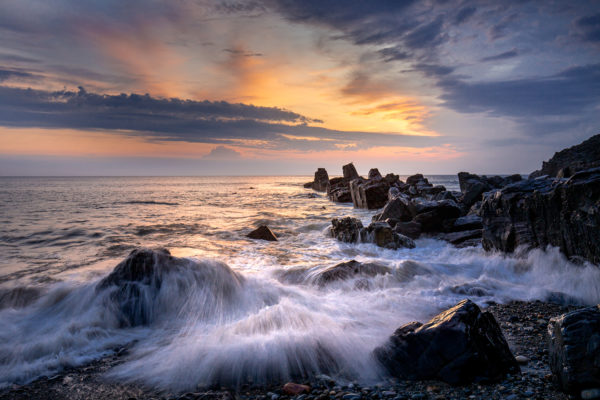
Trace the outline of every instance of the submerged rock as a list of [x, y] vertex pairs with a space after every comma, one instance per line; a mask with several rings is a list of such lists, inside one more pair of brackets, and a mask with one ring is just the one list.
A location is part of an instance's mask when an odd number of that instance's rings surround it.
[[317, 275], [316, 279], [316, 283], [320, 285], [324, 285], [334, 281], [350, 279], [356, 276], [363, 276], [372, 277], [377, 275], [381, 275], [392, 272], [390, 268], [385, 266], [373, 263], [362, 263], [355, 260], [350, 260], [350, 261], [337, 264], [324, 270]]
[[537, 247], [556, 246], [568, 257], [577, 256], [585, 258], [595, 263], [600, 263], [600, 197], [600, 167], [578, 172], [567, 180], [563, 179], [539, 178], [518, 182], [490, 194], [484, 199], [480, 213], [483, 225], [483, 245], [486, 250], [498, 249], [507, 252], [512, 252], [519, 246]]
[[265, 225], [261, 225], [256, 229], [252, 231], [246, 235], [248, 238], [261, 240], [272, 241], [276, 241], [278, 240], [274, 233]]
[[547, 329], [549, 348], [550, 367], [561, 389], [566, 392], [575, 394], [585, 389], [600, 388], [600, 312], [599, 305], [574, 311], [551, 319]]
[[439, 314], [425, 324], [413, 322], [399, 328], [384, 345], [374, 350], [374, 355], [393, 376], [401, 379], [424, 380], [433, 379], [440, 380], [453, 384], [462, 384], [474, 381], [493, 381], [501, 379], [508, 373], [519, 373], [520, 369], [506, 342], [496, 321], [490, 313], [481, 311], [478, 306], [469, 300], [463, 300], [455, 306]]
[[361, 237], [361, 230], [363, 229], [363, 225], [359, 219], [350, 217], [345, 217], [343, 218], [334, 218], [332, 221], [332, 226], [330, 229], [331, 236], [342, 242], [352, 243], [359, 242]]

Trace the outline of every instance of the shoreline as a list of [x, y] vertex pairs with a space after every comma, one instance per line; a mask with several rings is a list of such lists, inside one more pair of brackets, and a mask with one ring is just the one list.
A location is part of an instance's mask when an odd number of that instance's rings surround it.
[[570, 397], [553, 384], [548, 361], [546, 335], [547, 324], [550, 318], [583, 307], [579, 306], [566, 306], [555, 303], [536, 301], [526, 302], [514, 301], [506, 304], [492, 304], [484, 308], [495, 316], [514, 356], [527, 356], [528, 362], [521, 364], [521, 375], [510, 377], [500, 382], [488, 384], [473, 383], [462, 386], [453, 386], [437, 381], [401, 381], [391, 378], [386, 382], [367, 387], [356, 384], [341, 386], [331, 381], [297, 382], [310, 385], [312, 389], [307, 395], [287, 396], [282, 391], [283, 383], [266, 386], [243, 385], [238, 388], [223, 388], [182, 393], [167, 393], [135, 384], [107, 381], [102, 374], [125, 360], [128, 353], [127, 347], [115, 348], [115, 353], [85, 365], [64, 370], [53, 377], [44, 377], [22, 386], [16, 385], [9, 389], [0, 390], [0, 400], [36, 399], [88, 399], [92, 400], [109, 399], [176, 399], [181, 400], [204, 399], [215, 399], [314, 400], [337, 399], [348, 400], [371, 399], [462, 399], [466, 398], [509, 399], [550, 399], [565, 400]]

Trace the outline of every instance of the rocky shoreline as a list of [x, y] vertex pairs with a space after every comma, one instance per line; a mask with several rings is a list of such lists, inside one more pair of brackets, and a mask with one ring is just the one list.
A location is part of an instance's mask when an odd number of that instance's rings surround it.
[[548, 363], [548, 352], [545, 338], [547, 324], [550, 319], [582, 307], [535, 301], [531, 302], [513, 302], [506, 304], [491, 304], [485, 310], [490, 312], [497, 321], [513, 353], [521, 360], [529, 360], [521, 363], [521, 374], [511, 375], [496, 383], [484, 384], [475, 383], [459, 386], [454, 386], [438, 381], [416, 381], [391, 379], [371, 386], [361, 386], [356, 383], [336, 383], [322, 376], [320, 380], [300, 382], [311, 387], [310, 392], [294, 396], [285, 394], [282, 383], [268, 387], [243, 386], [239, 388], [223, 388], [199, 389], [195, 392], [181, 393], [163, 393], [136, 385], [107, 381], [102, 374], [127, 359], [127, 347], [115, 349], [114, 353], [88, 365], [67, 369], [52, 377], [42, 378], [23, 386], [17, 386], [0, 392], [0, 399], [12, 400], [29, 399], [87, 399], [91, 400], [110, 399], [175, 399], [179, 400], [208, 399], [314, 400], [335, 399], [349, 400], [368, 399], [398, 400], [403, 399], [555, 399], [559, 400], [572, 398], [560, 391], [554, 382]]

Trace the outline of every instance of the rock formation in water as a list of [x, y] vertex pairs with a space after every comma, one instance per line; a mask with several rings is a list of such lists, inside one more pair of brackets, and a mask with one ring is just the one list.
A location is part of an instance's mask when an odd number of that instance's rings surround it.
[[600, 306], [595, 306], [574, 311], [552, 319], [548, 325], [548, 335], [550, 367], [562, 391], [578, 395], [582, 390], [600, 388]]
[[452, 384], [462, 384], [474, 381], [495, 381], [504, 378], [507, 373], [514, 374], [521, 371], [494, 317], [489, 312], [482, 312], [477, 305], [468, 300], [463, 300], [455, 306], [439, 314], [426, 323], [413, 322], [398, 328], [384, 345], [374, 350], [374, 355], [387, 370], [394, 376], [401, 379], [422, 380], [436, 379]]
[[378, 275], [383, 275], [391, 272], [391, 268], [375, 263], [362, 263], [355, 260], [351, 260], [346, 262], [340, 263], [325, 269], [318, 274], [315, 281], [318, 285], [323, 286], [336, 281], [345, 280], [359, 276], [368, 277], [372, 277]]
[[600, 167], [600, 133], [575, 146], [559, 151], [549, 160], [543, 163], [541, 169], [530, 174], [529, 178], [534, 178], [546, 175], [552, 177], [557, 177], [566, 178], [579, 171], [596, 167]]
[[275, 235], [270, 229], [270, 228], [265, 225], [261, 225], [256, 229], [252, 231], [246, 235], [248, 238], [260, 240], [271, 241], [278, 241], [277, 237]]
[[327, 172], [325, 168], [318, 168], [314, 175], [314, 180], [305, 184], [304, 187], [307, 188], [311, 188], [316, 191], [323, 192], [327, 191], [327, 187], [329, 183], [329, 177]]
[[350, 217], [334, 218], [330, 230], [331, 236], [342, 242], [353, 243], [373, 243], [380, 247], [392, 249], [405, 248], [414, 248], [415, 244], [412, 239], [395, 231], [390, 225], [385, 222], [374, 222], [364, 228], [361, 221], [356, 218]]
[[537, 247], [556, 246], [568, 257], [578, 256], [600, 264], [600, 167], [578, 172], [568, 179], [542, 177], [519, 182], [487, 195], [482, 204], [481, 212], [483, 227], [483, 247], [488, 250], [498, 249], [507, 252], [513, 252], [518, 246]]

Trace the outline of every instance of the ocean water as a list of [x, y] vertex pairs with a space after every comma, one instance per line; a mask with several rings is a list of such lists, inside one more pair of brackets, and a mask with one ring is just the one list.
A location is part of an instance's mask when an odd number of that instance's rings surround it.
[[[130, 346], [124, 362], [106, 373], [106, 379], [139, 383], [166, 390], [190, 390], [200, 385], [258, 383], [290, 379], [299, 375], [325, 373], [340, 379], [376, 382], [386, 377], [370, 354], [400, 325], [415, 320], [425, 320], [466, 297], [483, 306], [489, 302], [559, 298], [586, 304], [600, 303], [600, 268], [589, 264], [572, 264], [555, 249], [523, 251], [508, 255], [484, 251], [481, 247], [459, 249], [432, 238], [418, 239], [416, 249], [386, 250], [370, 244], [345, 244], [326, 236], [332, 218], [348, 215], [360, 218], [366, 226], [376, 211], [354, 209], [351, 205], [330, 203], [325, 195], [301, 187], [310, 177], [188, 177], [0, 178], [0, 388], [22, 383], [111, 354], [119, 346]], [[162, 247], [188, 261], [164, 276], [161, 287], [139, 294], [153, 314], [143, 326], [123, 327], [111, 302], [114, 293], [97, 285], [135, 247]], [[318, 285], [315, 277], [322, 269], [353, 259], [390, 266], [391, 273]], [[267, 224], [279, 238], [278, 242], [252, 241], [244, 235], [259, 224]], [[429, 176], [430, 181], [456, 191], [459, 184], [454, 176]]]

